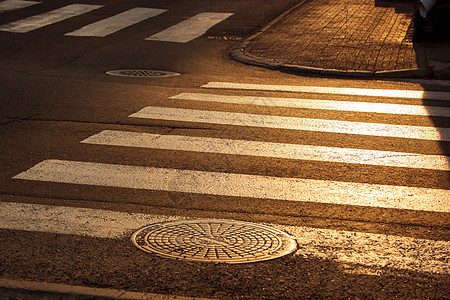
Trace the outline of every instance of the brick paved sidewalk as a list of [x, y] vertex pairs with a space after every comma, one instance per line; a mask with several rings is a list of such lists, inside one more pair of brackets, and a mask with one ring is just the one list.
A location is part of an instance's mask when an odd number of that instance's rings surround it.
[[427, 71], [424, 49], [412, 41], [413, 30], [414, 0], [306, 0], [289, 11], [258, 33], [247, 40], [232, 54], [239, 60], [275, 68], [280, 67], [288, 67], [315, 72], [367, 74], [365, 75], [407, 73], [419, 76], [427, 75]]

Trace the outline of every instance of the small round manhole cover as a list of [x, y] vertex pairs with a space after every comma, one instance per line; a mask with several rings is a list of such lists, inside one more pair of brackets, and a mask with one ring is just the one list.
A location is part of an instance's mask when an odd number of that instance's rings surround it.
[[183, 220], [153, 224], [143, 228], [133, 234], [132, 241], [141, 250], [170, 258], [193, 261], [224, 263], [243, 263], [269, 260], [283, 256], [293, 252], [298, 244], [289, 235], [277, 229], [262, 225], [238, 221], [206, 219], [207, 220]]
[[140, 77], [138, 78], [147, 77], [170, 77], [179, 76], [180, 74], [175, 72], [156, 70], [144, 70], [128, 69], [126, 70], [117, 70], [107, 71], [106, 74], [114, 76], [133, 77]]

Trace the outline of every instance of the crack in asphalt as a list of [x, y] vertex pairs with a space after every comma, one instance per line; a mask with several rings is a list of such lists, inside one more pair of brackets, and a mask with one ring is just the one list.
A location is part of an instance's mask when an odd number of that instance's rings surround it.
[[170, 129], [165, 135], [176, 129], [184, 129], [201, 130], [205, 130], [218, 131], [218, 129], [208, 127], [194, 126], [171, 126], [156, 124], [140, 124], [128, 122], [123, 122], [119, 121], [113, 122], [85, 121], [81, 120], [56, 119], [30, 119], [32, 118], [41, 115], [41, 113], [33, 115], [22, 118], [11, 119], [11, 121], [2, 122], [0, 125], [6, 125], [14, 122], [21, 121], [47, 122], [58, 122], [75, 123], [88, 124], [111, 125], [136, 126], [138, 127], [161, 128], [166, 128]]
[[5, 125], [19, 121], [32, 120], [31, 118], [41, 115], [41, 113], [37, 113], [39, 114], [36, 114], [21, 118], [5, 118], [7, 119], [11, 119], [10, 121], [2, 122], [1, 121], [0, 125]]

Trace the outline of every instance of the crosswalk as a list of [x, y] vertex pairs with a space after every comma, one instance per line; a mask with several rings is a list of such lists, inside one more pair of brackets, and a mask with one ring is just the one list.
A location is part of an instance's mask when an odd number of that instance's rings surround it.
[[[165, 191], [291, 201], [300, 201], [439, 212], [450, 212], [450, 194], [448, 190], [426, 188], [294, 178], [284, 178], [267, 176], [133, 166], [60, 160], [45, 160], [13, 178], [19, 179]], [[303, 161], [311, 161], [434, 170], [449, 171], [449, 157], [444, 155], [428, 155], [417, 153], [278, 143], [231, 139], [168, 135], [106, 130], [80, 141], [86, 144], [206, 153], [275, 158]], [[322, 132], [360, 136], [394, 137], [411, 140], [450, 141], [450, 129], [433, 127], [330, 120], [228, 112], [152, 106], [148, 106], [130, 115], [130, 118], [226, 125], [236, 127], [272, 128], [315, 133]], [[207, 93], [190, 94], [183, 93], [170, 97], [181, 101], [186, 99], [204, 102], [210, 101], [253, 105], [277, 105], [314, 108], [318, 105], [325, 109], [348, 106], [344, 110], [360, 111], [360, 106], [366, 111], [386, 114], [394, 106], [392, 115], [403, 114], [431, 115], [435, 110], [442, 117], [450, 117], [450, 111], [445, 107], [436, 107], [428, 113], [427, 106], [409, 105], [398, 105], [386, 103], [367, 103], [326, 100], [311, 100], [262, 97], [230, 96]], [[215, 83], [209, 83], [203, 88], [210, 88]], [[176, 182], [175, 187], [167, 182]]]
[[65, 34], [68, 36], [88, 36], [103, 37], [109, 35], [122, 29], [140, 22], [152, 17], [159, 15], [167, 11], [168, 10], [160, 9], [145, 8], [139, 7], [124, 12], [114, 16], [85, 26], [79, 29], [72, 32]]
[[[134, 25], [167, 12], [167, 9], [140, 7], [135, 7], [99, 21], [84, 26], [76, 30], [66, 33], [65, 36], [88, 37], [103, 37], [108, 36], [126, 28]], [[225, 13], [205, 12], [197, 14], [145, 39], [151, 41], [158, 41], [178, 43], [187, 43], [205, 34], [207, 30], [233, 15], [233, 13]], [[78, 4], [71, 4], [66, 6], [62, 7], [23, 19], [4, 24], [0, 26], [0, 31], [15, 33], [26, 33], [75, 17], [79, 16], [104, 7], [104, 5]], [[24, 8], [38, 4], [41, 2], [16, 0], [7, 0], [0, 3], [0, 13]]]
[[[150, 166], [142, 166], [68, 160], [55, 158], [42, 161], [12, 178], [19, 181], [48, 182], [117, 188], [186, 193], [200, 195], [213, 195], [265, 201], [285, 201], [293, 203], [317, 203], [342, 206], [404, 210], [419, 212], [450, 213], [450, 190], [443, 188], [419, 187], [305, 178], [247, 174], [243, 172], [220, 172], [213, 170], [196, 170]], [[249, 107], [271, 107], [272, 115], [154, 106], [147, 106], [127, 117], [136, 120], [158, 120], [206, 124], [219, 124], [231, 127], [269, 129], [274, 128], [314, 135], [321, 132], [343, 135], [350, 135], [355, 139], [365, 136], [405, 139], [411, 143], [425, 141], [450, 142], [450, 130], [446, 127], [400, 125], [293, 117], [277, 116], [277, 109], [285, 107], [331, 111], [357, 112], [382, 114], [395, 118], [412, 116], [449, 118], [450, 114], [448, 107], [395, 104], [389, 102], [400, 94], [404, 98], [426, 97], [446, 101], [450, 94], [415, 91], [379, 90], [377, 102], [336, 100], [227, 95], [235, 89], [246, 90], [246, 88], [266, 90], [299, 91], [313, 95], [344, 94], [347, 90], [337, 88], [242, 85], [235, 83], [211, 82], [202, 86], [201, 93], [180, 93], [169, 97], [182, 105], [184, 101], [196, 101], [200, 103], [221, 103], [245, 105]], [[147, 149], [216, 154], [224, 154], [234, 157], [249, 157], [272, 158], [293, 161], [313, 161], [321, 163], [343, 163], [356, 166], [380, 166], [388, 168], [404, 168], [443, 172], [450, 171], [449, 157], [445, 155], [434, 155], [390, 150], [378, 150], [295, 144], [228, 138], [196, 136], [187, 136], [176, 134], [156, 134], [118, 130], [102, 130], [79, 142], [85, 146], [116, 147], [123, 149]], [[359, 96], [376, 96], [377, 90], [360, 90], [352, 91]], [[223, 88], [228, 89], [227, 93], [221, 92]]]

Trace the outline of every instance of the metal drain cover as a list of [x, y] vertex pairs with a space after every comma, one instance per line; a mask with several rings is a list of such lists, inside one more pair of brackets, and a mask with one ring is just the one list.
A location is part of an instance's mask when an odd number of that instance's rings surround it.
[[236, 264], [269, 260], [283, 256], [293, 252], [298, 244], [289, 235], [277, 229], [262, 225], [238, 221], [207, 219], [195, 220], [186, 220], [158, 223], [145, 227], [133, 234], [132, 241], [141, 250], [170, 258], [192, 261], [224, 263]]
[[156, 70], [146, 70], [132, 69], [129, 69], [125, 70], [117, 70], [107, 71], [106, 74], [114, 76], [133, 77], [140, 77], [138, 78], [147, 77], [170, 77], [179, 76], [180, 74], [175, 72]]

